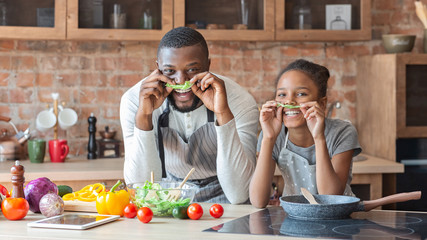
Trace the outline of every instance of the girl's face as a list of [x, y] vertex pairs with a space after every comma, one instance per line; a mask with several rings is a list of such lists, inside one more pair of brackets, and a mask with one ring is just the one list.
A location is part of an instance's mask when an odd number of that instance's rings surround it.
[[[326, 97], [319, 98], [319, 90], [314, 81], [309, 78], [306, 74], [300, 71], [296, 70], [290, 70], [292, 71], [285, 72], [280, 78], [277, 85], [276, 97], [275, 100], [283, 104], [294, 105], [299, 105], [302, 103], [313, 101], [317, 101], [323, 109], [326, 105]], [[286, 127], [291, 128], [299, 127], [306, 125], [306, 121], [303, 114], [299, 108], [293, 109], [283, 108], [283, 121]]]

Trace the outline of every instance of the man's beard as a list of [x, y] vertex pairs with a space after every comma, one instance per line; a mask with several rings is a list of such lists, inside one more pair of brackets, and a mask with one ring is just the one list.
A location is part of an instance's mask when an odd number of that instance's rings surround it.
[[198, 108], [198, 104], [200, 103], [200, 99], [196, 96], [194, 97], [192, 105], [189, 107], [178, 107], [176, 104], [175, 100], [172, 95], [171, 93], [167, 98], [168, 98], [169, 103], [178, 111], [184, 113], [192, 111]]

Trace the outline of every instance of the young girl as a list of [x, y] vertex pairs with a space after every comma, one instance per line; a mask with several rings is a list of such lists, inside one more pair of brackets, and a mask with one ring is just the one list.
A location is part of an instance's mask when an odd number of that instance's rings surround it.
[[325, 118], [325, 112], [327, 101], [326, 92], [329, 73], [327, 68], [305, 60], [297, 60], [288, 65], [280, 74], [277, 81], [277, 87], [275, 100], [266, 102], [262, 107], [260, 115], [260, 122], [262, 130], [258, 140], [258, 148], [259, 154], [255, 171], [250, 184], [250, 199], [252, 204], [257, 207], [265, 207], [268, 203], [270, 196], [270, 191], [275, 168], [277, 163], [284, 179], [283, 195], [301, 194], [300, 187], [306, 188], [313, 194], [353, 195], [349, 184], [352, 178], [352, 157], [358, 155], [361, 151], [356, 131], [352, 124], [343, 120]]

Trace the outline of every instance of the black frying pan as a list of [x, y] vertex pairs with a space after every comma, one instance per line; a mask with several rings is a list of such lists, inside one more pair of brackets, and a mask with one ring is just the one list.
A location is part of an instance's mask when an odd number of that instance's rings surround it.
[[363, 201], [356, 197], [337, 195], [313, 195], [319, 204], [310, 204], [303, 195], [297, 195], [285, 196], [280, 198], [280, 204], [288, 215], [293, 218], [302, 219], [339, 219], [348, 218], [351, 213], [358, 211], [369, 211], [379, 206], [399, 202], [411, 200], [416, 200], [421, 198], [421, 191], [415, 191], [417, 192], [401, 193], [392, 195], [375, 200]]

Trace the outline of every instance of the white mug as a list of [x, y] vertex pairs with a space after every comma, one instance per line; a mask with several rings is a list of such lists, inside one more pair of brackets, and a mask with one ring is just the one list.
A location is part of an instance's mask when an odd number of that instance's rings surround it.
[[64, 130], [66, 130], [76, 124], [78, 119], [77, 113], [74, 110], [70, 108], [66, 108], [62, 110], [61, 110], [58, 115], [58, 122], [60, 127]]
[[51, 109], [42, 111], [37, 115], [36, 122], [36, 128], [40, 131], [46, 131], [55, 126], [56, 122], [56, 117], [54, 113], [52, 107]]

